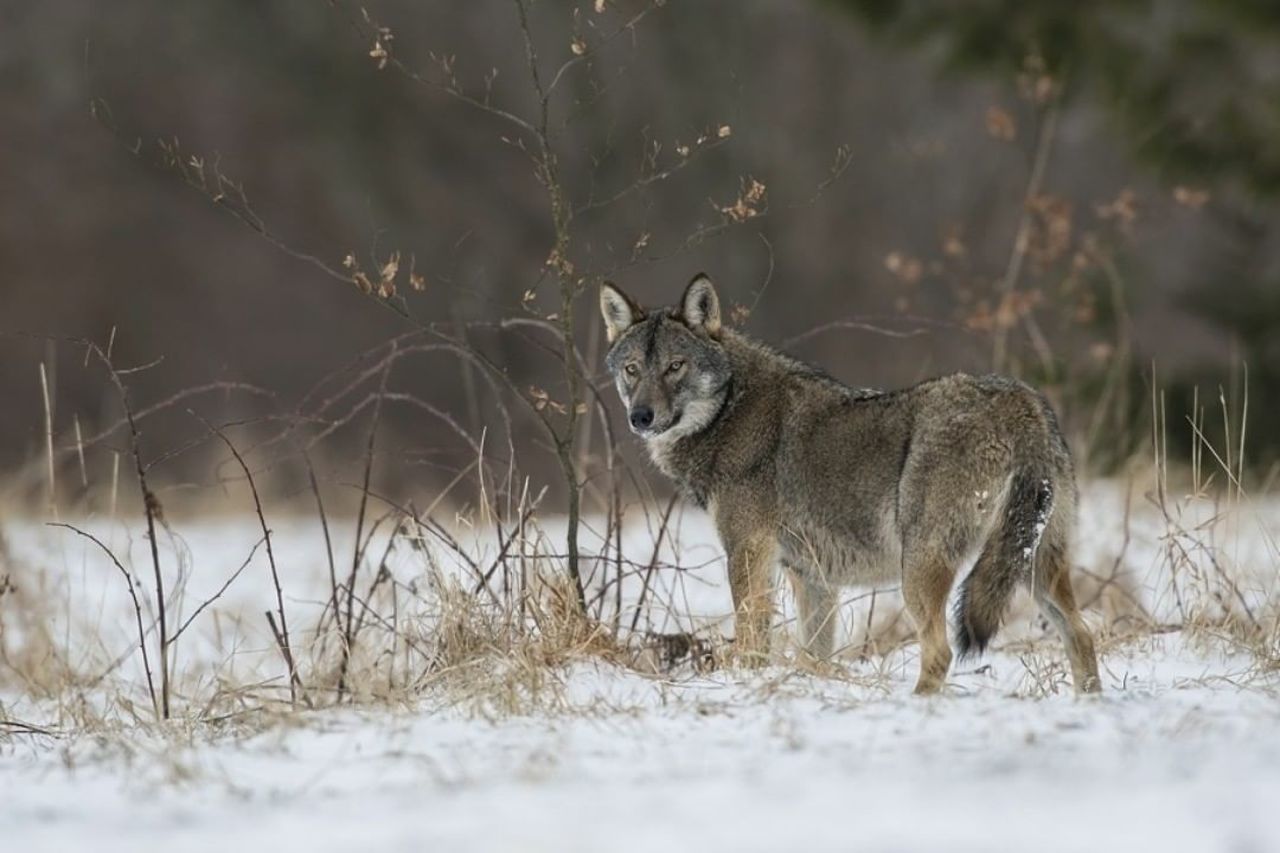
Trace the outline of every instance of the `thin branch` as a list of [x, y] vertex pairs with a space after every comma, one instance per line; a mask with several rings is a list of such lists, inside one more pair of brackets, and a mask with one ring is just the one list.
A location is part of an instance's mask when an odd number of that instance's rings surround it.
[[347, 593], [344, 640], [339, 674], [338, 695], [340, 700], [346, 689], [346, 682], [352, 649], [355, 638], [353, 631], [355, 584], [362, 556], [361, 541], [368, 501], [376, 443], [376, 438], [381, 416], [383, 398], [394, 359], [388, 359], [383, 369], [368, 436], [360, 502], [356, 524], [354, 549], [351, 571], [346, 585]]
[[[1032, 202], [1041, 192], [1053, 143], [1056, 135], [1059, 113], [1059, 105], [1053, 104], [1048, 108], [1044, 124], [1038, 135], [1033, 163], [1025, 190], [1017, 228], [1005, 272], [996, 291], [999, 303], [1009, 299], [1016, 289], [1029, 246], [1032, 221]], [[999, 323], [994, 335], [992, 369], [998, 372], [1006, 369], [1007, 345], [1009, 326]]]
[[864, 331], [891, 338], [900, 339], [912, 338], [922, 335], [928, 334], [930, 330], [920, 327], [907, 330], [896, 330], [859, 320], [840, 320], [822, 324], [785, 340], [781, 344], [781, 349], [788, 349], [798, 344], [828, 332], [838, 330], [853, 330]]
[[721, 137], [717, 136], [674, 164], [664, 169], [641, 176], [632, 183], [609, 196], [599, 199], [590, 199], [575, 208], [573, 212], [574, 217], [612, 205], [655, 184], [660, 183], [677, 174], [698, 160], [700, 155], [721, 147], [729, 141], [729, 137]]
[[258, 549], [266, 540], [263, 536], [253, 545], [249, 554], [242, 563], [223, 584], [216, 593], [199, 605], [196, 609], [183, 623], [174, 634], [170, 643], [175, 643], [202, 612], [222, 597], [229, 588], [248, 567], [256, 554]]
[[60, 737], [61, 733], [49, 728], [39, 726], [15, 720], [0, 720], [0, 729], [9, 735], [18, 734], [37, 735], [53, 737]]
[[329, 0], [330, 6], [343, 9], [349, 24], [363, 43], [373, 42], [381, 52], [378, 58], [413, 82], [441, 93], [463, 104], [508, 122], [521, 131], [536, 133], [535, 128], [530, 122], [512, 112], [492, 105], [487, 98], [482, 100], [468, 94], [463, 90], [452, 73], [452, 59], [445, 59], [437, 62], [446, 78], [446, 83], [433, 80], [403, 63], [392, 51], [389, 30], [370, 17], [367, 11], [361, 8], [362, 16], [356, 17], [340, 0]]
[[655, 0], [630, 18], [612, 32], [600, 38], [595, 44], [588, 47], [581, 53], [565, 61], [553, 76], [547, 87], [548, 98], [552, 94], [566, 73], [575, 66], [591, 59], [605, 46], [610, 43], [618, 36], [625, 32], [631, 32], [649, 15], [665, 4], [665, 0]]
[[672, 495], [664, 511], [659, 529], [654, 542], [654, 546], [649, 564], [643, 576], [642, 587], [634, 609], [630, 629], [632, 633], [636, 631], [641, 613], [643, 609], [659, 560], [663, 538], [667, 531], [671, 515], [678, 501], [679, 497], [678, 493]]
[[302, 687], [290, 645], [288, 627], [279, 575], [272, 545], [271, 532], [266, 522], [260, 496], [251, 470], [235, 445], [221, 429], [193, 412], [189, 412], [196, 417], [224, 443], [245, 475], [254, 503], [255, 510], [265, 542], [268, 559], [277, 602], [277, 610], [279, 617], [279, 644], [289, 675], [291, 701], [296, 703], [298, 690]]
[[93, 542], [106, 554], [125, 579], [130, 597], [134, 606], [139, 649], [142, 655], [149, 693], [154, 711], [158, 717], [161, 711], [157, 697], [149, 657], [146, 646], [141, 606], [132, 577], [109, 547], [94, 535], [68, 523], [54, 522], [48, 526], [67, 529]]

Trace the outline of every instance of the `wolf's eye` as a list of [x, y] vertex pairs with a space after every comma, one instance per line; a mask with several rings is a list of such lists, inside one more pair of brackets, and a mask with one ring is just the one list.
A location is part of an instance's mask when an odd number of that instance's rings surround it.
[[633, 363], [629, 363], [624, 366], [624, 371], [628, 376], [633, 377], [637, 375], [639, 371], [639, 369], [637, 365]]
[[684, 360], [677, 359], [671, 362], [668, 367], [667, 372], [673, 374], [677, 372], [684, 367], [685, 363]]

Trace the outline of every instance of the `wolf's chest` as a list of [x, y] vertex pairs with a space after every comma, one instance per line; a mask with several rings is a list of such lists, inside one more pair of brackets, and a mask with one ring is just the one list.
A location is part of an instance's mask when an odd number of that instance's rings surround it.
[[649, 440], [644, 444], [651, 460], [660, 471], [678, 482], [681, 478], [675, 451], [675, 442], [667, 440], [660, 436]]
[[661, 472], [673, 480], [687, 499], [704, 509], [708, 507], [714, 488], [714, 481], [700, 455], [691, 451], [687, 443], [679, 439], [665, 440], [660, 436], [647, 442], [647, 449], [652, 461]]

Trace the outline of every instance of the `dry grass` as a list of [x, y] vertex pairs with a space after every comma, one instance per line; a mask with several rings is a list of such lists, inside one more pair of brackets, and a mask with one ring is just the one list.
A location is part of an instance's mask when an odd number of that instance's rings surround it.
[[84, 683], [85, 679], [70, 666], [56, 637], [52, 636], [50, 616], [54, 600], [52, 591], [46, 587], [50, 579], [43, 573], [15, 560], [0, 530], [0, 663], [0, 688], [20, 691], [41, 699], [56, 699]]
[[[273, 587], [254, 613], [232, 611], [220, 601], [270, 540], [272, 507], [261, 499], [252, 468], [222, 429], [214, 432], [234, 453], [264, 536], [214, 595], [195, 602], [180, 599], [191, 566], [165, 567], [177, 589], [166, 602], [174, 618], [166, 650], [173, 710], [162, 730], [186, 737], [195, 729], [242, 731], [304, 719], [313, 710], [343, 705], [405, 708], [460, 708], [485, 717], [587, 711], [572, 685], [579, 667], [587, 664], [656, 678], [738, 666], [717, 625], [661, 629], [688, 607], [684, 566], [662, 562], [663, 547], [680, 556], [680, 512], [639, 510], [653, 548], [646, 561], [631, 560], [622, 549], [621, 512], [604, 514], [597, 554], [583, 553], [587, 586], [579, 589], [539, 514], [539, 499], [509, 473], [503, 488], [484, 459], [477, 461], [472, 500], [420, 511], [382, 499], [366, 478], [361, 505], [381, 505], [356, 522], [356, 548], [349, 569], [340, 572], [318, 482], [311, 476], [329, 560], [328, 590], [296, 589], [270, 558]], [[1280, 610], [1275, 589], [1280, 562], [1266, 496], [1248, 493], [1243, 426], [1247, 403], [1235, 414], [1223, 402], [1217, 444], [1207, 438], [1203, 412], [1195, 416], [1197, 441], [1186, 464], [1178, 465], [1164, 440], [1164, 415], [1157, 398], [1150, 461], [1132, 465], [1124, 482], [1120, 536], [1076, 573], [1077, 594], [1097, 635], [1102, 655], [1175, 632], [1214, 649], [1229, 648], [1254, 662], [1244, 681], [1280, 670]], [[139, 589], [139, 629], [129, 647], [113, 647], [106, 638], [75, 645], [69, 626], [79, 620], [92, 638], [94, 614], [65, 612], [68, 600], [52, 567], [23, 564], [0, 542], [0, 738], [44, 730], [101, 732], [156, 724], [163, 715], [134, 676], [141, 650], [155, 647], [160, 603], [128, 556], [108, 553]], [[780, 610], [774, 669], [758, 684], [762, 699], [811, 677], [846, 681], [888, 693], [898, 675], [887, 662], [911, 657], [914, 634], [893, 590], [849, 591], [842, 611], [844, 644], [834, 662], [812, 662], [796, 649], [792, 620]], [[1021, 661], [1026, 674], [1018, 695], [1036, 698], [1071, 690], [1058, 640], [1024, 599], [1014, 609], [1003, 648]], [[191, 656], [178, 641], [188, 628], [211, 639], [221, 657]], [[119, 638], [126, 613], [96, 615]], [[286, 611], [293, 624], [290, 655], [281, 654]], [[1134, 552], [1156, 556], [1144, 577]], [[158, 524], [177, 543], [171, 516]], [[264, 639], [262, 613], [272, 630]], [[677, 582], [658, 584], [662, 572]]]

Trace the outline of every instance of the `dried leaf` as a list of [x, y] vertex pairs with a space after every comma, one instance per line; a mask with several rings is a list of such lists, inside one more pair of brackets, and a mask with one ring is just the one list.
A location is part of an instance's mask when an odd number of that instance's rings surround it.
[[1209, 190], [1202, 189], [1195, 189], [1180, 185], [1174, 188], [1173, 195], [1175, 200], [1178, 204], [1197, 211], [1206, 204], [1210, 198]]
[[1123, 228], [1127, 229], [1137, 219], [1136, 195], [1130, 188], [1124, 188], [1112, 202], [1095, 206], [1095, 211], [1099, 218], [1105, 220], [1115, 220]]
[[399, 252], [394, 252], [388, 259], [382, 268], [380, 276], [383, 281], [392, 281], [398, 273], [400, 257]]
[[575, 270], [573, 263], [567, 258], [562, 256], [557, 248], [553, 248], [546, 261], [546, 265], [565, 276], [572, 276]]
[[1009, 112], [998, 106], [993, 105], [987, 108], [985, 116], [986, 130], [991, 137], [1004, 141], [1013, 141], [1016, 137], [1016, 124], [1014, 118]]
[[886, 256], [884, 263], [887, 270], [901, 282], [913, 286], [921, 280], [924, 270], [922, 262], [919, 260], [895, 251]]
[[742, 188], [738, 197], [733, 204], [725, 206], [716, 205], [717, 210], [733, 222], [740, 223], [760, 215], [767, 192], [766, 186], [755, 178], [748, 176], [742, 180]]
[[950, 258], [958, 260], [967, 256], [967, 248], [957, 231], [953, 230], [948, 232], [944, 238], [942, 247], [944, 255]]

